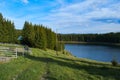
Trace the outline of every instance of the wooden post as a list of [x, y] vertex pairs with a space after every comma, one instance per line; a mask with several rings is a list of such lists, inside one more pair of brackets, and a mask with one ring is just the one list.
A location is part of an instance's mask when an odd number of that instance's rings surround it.
[[24, 55], [24, 48], [23, 50], [23, 57]]
[[17, 47], [16, 49], [16, 59], [17, 57]]
[[58, 48], [57, 39], [57, 28], [56, 30], [56, 54], [58, 57], [58, 51], [57, 53]]

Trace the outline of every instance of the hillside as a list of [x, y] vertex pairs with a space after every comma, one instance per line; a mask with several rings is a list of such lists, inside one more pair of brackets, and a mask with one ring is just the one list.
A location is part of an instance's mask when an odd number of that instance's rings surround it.
[[9, 62], [5, 63], [0, 63], [0, 80], [120, 80], [120, 67], [114, 67], [109, 63], [98, 62], [90, 60], [84, 59], [80, 59], [67, 54], [62, 54], [59, 52], [57, 56], [56, 53], [56, 52], [52, 50], [48, 50], [44, 51], [40, 49], [35, 48], [31, 48], [32, 52], [32, 53], [30, 56], [29, 54], [24, 56], [25, 57], [21, 56], [20, 55], [17, 59], [13, 59]]

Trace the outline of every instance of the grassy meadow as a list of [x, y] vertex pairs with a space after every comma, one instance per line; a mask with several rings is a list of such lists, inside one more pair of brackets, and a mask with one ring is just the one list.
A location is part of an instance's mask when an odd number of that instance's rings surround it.
[[61, 52], [58, 52], [58, 55], [56, 55], [56, 52], [52, 50], [46, 50], [46, 51], [39, 49], [35, 48], [31, 48], [32, 52], [32, 54], [27, 54], [23, 57], [24, 56], [20, 56], [16, 59], [13, 59], [10, 61], [6, 63], [1, 62], [0, 65], [0, 80], [120, 80], [120, 66], [115, 66], [117, 67], [112, 66], [111, 63], [98, 62], [90, 60], [77, 58], [72, 56], [68, 54], [61, 54]]

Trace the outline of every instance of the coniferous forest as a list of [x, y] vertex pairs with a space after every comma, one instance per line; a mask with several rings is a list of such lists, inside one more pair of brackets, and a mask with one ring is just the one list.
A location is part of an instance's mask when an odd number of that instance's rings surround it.
[[42, 49], [50, 48], [48, 49], [54, 49], [56, 44], [56, 35], [51, 29], [47, 28], [42, 25], [35, 25], [37, 24], [33, 25], [33, 24], [26, 21], [24, 24], [24, 26], [22, 32], [23, 39], [22, 43], [28, 45], [32, 47], [36, 47]]
[[[5, 43], [17, 43], [30, 46], [30, 47], [34, 47], [42, 49], [48, 49], [46, 48], [56, 50], [61, 50], [61, 44], [59, 43], [58, 42], [56, 38], [56, 33], [51, 30], [51, 29], [46, 27], [42, 25], [33, 24], [29, 22], [25, 21], [24, 25], [22, 30], [19, 30], [15, 29], [15, 26], [13, 22], [9, 20], [4, 18], [0, 12], [0, 42]], [[22, 40], [18, 40], [18, 38], [21, 36], [22, 36], [21, 39]], [[57, 47], [56, 45], [57, 43]], [[63, 46], [62, 48], [64, 48]]]
[[58, 36], [58, 40], [61, 41], [70, 41], [83, 42], [99, 42], [112, 43], [120, 43], [120, 32], [115, 33], [111, 32], [112, 33], [100, 34], [59, 34]]
[[9, 43], [15, 43], [16, 42], [15, 38], [16, 36], [15, 31], [15, 27], [13, 22], [7, 19], [3, 18], [2, 14], [0, 12], [0, 42]]

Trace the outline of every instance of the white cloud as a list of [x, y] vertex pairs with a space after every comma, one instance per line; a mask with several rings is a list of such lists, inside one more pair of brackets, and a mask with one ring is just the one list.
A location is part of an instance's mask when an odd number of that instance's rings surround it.
[[[31, 22], [39, 24], [43, 24], [49, 26], [54, 30], [58, 29], [58, 32], [63, 32], [63, 33], [67, 32], [84, 33], [107, 32], [116, 31], [120, 31], [120, 23], [114, 23], [116, 21], [114, 21], [113, 20], [113, 24], [108, 23], [104, 22], [99, 22], [92, 19], [101, 19], [101, 20], [105, 18], [112, 18], [116, 19], [119, 18], [120, 20], [120, 3], [118, 2], [115, 3], [113, 0], [82, 0], [84, 1], [78, 0], [80, 2], [74, 3], [70, 3], [69, 5], [66, 1], [65, 3], [66, 0], [55, 0], [55, 2], [53, 2], [45, 1], [47, 5], [48, 6], [44, 5], [32, 5], [28, 7], [24, 8], [27, 9], [24, 11], [29, 11], [29, 13], [28, 13], [23, 16], [17, 17], [14, 19], [13, 20], [15, 21], [15, 25], [18, 26], [19, 24], [19, 28], [23, 25], [24, 21], [23, 20], [31, 21]], [[47, 13], [44, 12], [46, 8], [48, 9], [49, 7], [53, 7], [49, 10], [51, 11], [45, 12]], [[21, 0], [25, 3], [29, 3], [29, 1], [27, 0]], [[36, 0], [36, 2], [38, 1], [40, 0]]]
[[[103, 32], [116, 31], [120, 31], [120, 23], [114, 23], [112, 24], [101, 22], [100, 23], [94, 20], [94, 21], [91, 19], [108, 18], [120, 18], [120, 9], [119, 7], [120, 3], [118, 2], [114, 3], [114, 2], [111, 1], [113, 0], [100, 0], [102, 1], [94, 0], [87, 0], [77, 3], [75, 3], [68, 5], [64, 7], [60, 7], [59, 9], [53, 10], [51, 14], [49, 14], [49, 16], [47, 18], [49, 21], [48, 25], [57, 26], [52, 28], [56, 29], [55, 28], [61, 29], [61, 33], [63, 28], [63, 30], [67, 28], [68, 29], [73, 29], [74, 27], [74, 30], [70, 30], [75, 32], [78, 31], [79, 31], [79, 29], [83, 30], [84, 33], [84, 31], [87, 32], [93, 32], [91, 31], [96, 32], [96, 31], [100, 32], [100, 31]], [[84, 28], [87, 24], [89, 26], [85, 28]], [[118, 26], [115, 28], [113, 27]], [[101, 30], [99, 31], [97, 30]], [[117, 28], [119, 29], [116, 29]]]
[[62, 5], [66, 5], [65, 4], [64, 0], [56, 0], [57, 3]]
[[22, 2], [26, 4], [30, 2], [27, 0], [22, 0]]

